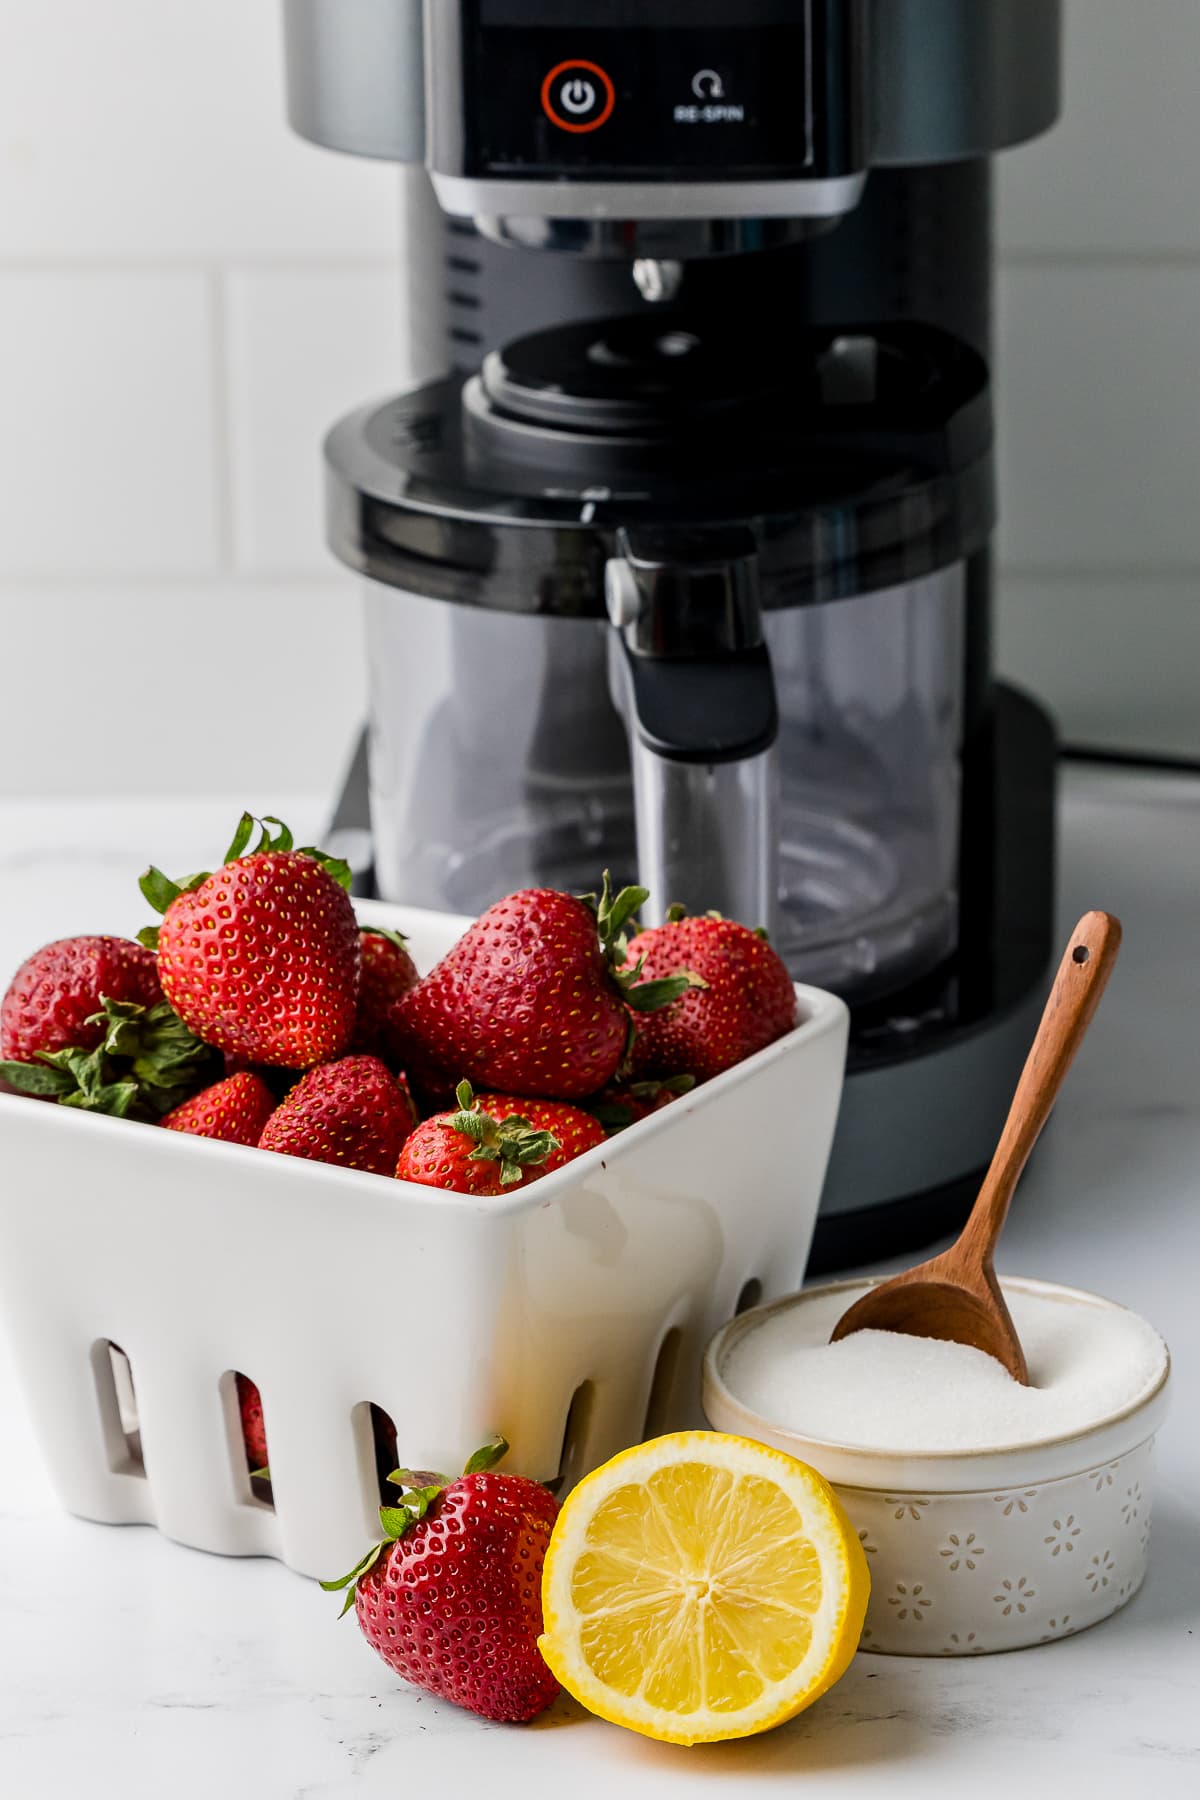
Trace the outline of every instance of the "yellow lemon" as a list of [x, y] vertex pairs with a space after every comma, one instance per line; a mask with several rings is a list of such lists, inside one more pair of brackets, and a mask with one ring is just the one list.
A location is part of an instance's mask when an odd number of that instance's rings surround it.
[[561, 1684], [594, 1714], [654, 1738], [686, 1744], [746, 1736], [775, 1726], [805, 1709], [845, 1673], [860, 1639], [870, 1580], [862, 1547], [833, 1491], [816, 1471], [781, 1452], [737, 1436], [694, 1430], [666, 1436], [623, 1452], [582, 1481], [565, 1501], [553, 1531], [544, 1566], [542, 1655]]

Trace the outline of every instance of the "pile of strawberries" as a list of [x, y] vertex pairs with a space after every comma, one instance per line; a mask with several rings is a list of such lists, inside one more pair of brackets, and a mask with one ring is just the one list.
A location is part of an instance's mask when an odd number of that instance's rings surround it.
[[63, 939], [38, 950], [17, 972], [0, 1007], [0, 1079], [17, 1092], [212, 1138], [482, 1196], [498, 1195], [539, 1178], [777, 1038], [795, 1024], [795, 996], [785, 966], [759, 933], [715, 916], [684, 918], [629, 936], [644, 889], [579, 898], [549, 889], [522, 890], [489, 907], [433, 969], [420, 977], [400, 936], [378, 928], [360, 929], [348, 895], [349, 870], [313, 848], [298, 849], [281, 821], [245, 814], [220, 869], [174, 882], [153, 867], [141, 879], [142, 893], [163, 918], [134, 942], [106, 936]]

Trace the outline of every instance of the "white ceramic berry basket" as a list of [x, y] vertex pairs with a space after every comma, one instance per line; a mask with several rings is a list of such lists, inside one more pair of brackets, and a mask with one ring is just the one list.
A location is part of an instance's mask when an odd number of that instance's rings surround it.
[[[169, 1537], [212, 1552], [273, 1555], [304, 1574], [326, 1576], [350, 1565], [376, 1530], [379, 1495], [370, 1406], [394, 1420], [404, 1463], [450, 1471], [496, 1430], [511, 1441], [510, 1467], [566, 1486], [624, 1446], [698, 1414], [700, 1353], [747, 1293], [783, 1294], [802, 1279], [840, 1099], [848, 1019], [843, 1002], [821, 990], [798, 986], [799, 1026], [782, 1040], [525, 1190], [497, 1200], [475, 1199], [0, 1094], [0, 1306], [51, 1474], [67, 1509], [97, 1521], [154, 1523]], [[467, 922], [443, 915], [363, 903], [359, 916], [403, 930], [423, 970], [451, 946]], [[234, 1371], [249, 1375], [263, 1394], [273, 1504], [251, 1487], [237, 1413]]]
[[[954, 1656], [1016, 1649], [1065, 1637], [1102, 1621], [1133, 1597], [1145, 1577], [1149, 1543], [1153, 1439], [1166, 1410], [1170, 1363], [1164, 1344], [1160, 1371], [1136, 1402], [1084, 1431], [1008, 1449], [905, 1453], [834, 1444], [806, 1437], [759, 1416], [728, 1389], [723, 1376], [733, 1345], [768, 1312], [844, 1293], [846, 1307], [872, 1283], [859, 1280], [816, 1287], [737, 1317], [719, 1331], [704, 1357], [703, 1408], [714, 1427], [773, 1445], [817, 1468], [835, 1487], [867, 1553], [872, 1585], [861, 1648], [889, 1654]], [[1050, 1296], [1068, 1304], [1122, 1310], [1100, 1296], [1055, 1284], [1005, 1278], [1005, 1288]]]

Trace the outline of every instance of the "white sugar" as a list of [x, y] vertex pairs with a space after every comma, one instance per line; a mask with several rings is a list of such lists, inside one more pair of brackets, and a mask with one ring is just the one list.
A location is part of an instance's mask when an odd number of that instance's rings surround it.
[[827, 1342], [833, 1326], [858, 1293], [848, 1287], [779, 1309], [733, 1344], [722, 1370], [728, 1391], [761, 1417], [804, 1436], [827, 1442], [886, 1450], [943, 1452], [1025, 1445], [1089, 1428], [1149, 1394], [1165, 1367], [1165, 1345], [1145, 1320], [1119, 1307], [1066, 1295], [1017, 1290], [1002, 1284], [1029, 1366], [1030, 1386], [1019, 1385], [991, 1356], [958, 1344], [879, 1331], [857, 1332], [835, 1344]]

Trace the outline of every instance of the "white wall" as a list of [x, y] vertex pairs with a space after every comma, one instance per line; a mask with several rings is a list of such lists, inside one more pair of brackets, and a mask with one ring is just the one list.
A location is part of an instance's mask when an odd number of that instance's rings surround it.
[[1056, 132], [1001, 159], [998, 382], [1003, 584], [998, 637], [1001, 665], [1050, 695], [1071, 740], [1200, 756], [1200, 0], [1068, 0], [1064, 116]]
[[[319, 440], [337, 412], [407, 380], [395, 254], [396, 179], [392, 170], [320, 152], [292, 138], [283, 122], [277, 0], [0, 0], [0, 793], [243, 791], [259, 796], [331, 786], [361, 713], [365, 685], [356, 594], [321, 546]], [[1200, 197], [1200, 3], [1188, 0], [1068, 0], [1067, 119], [1055, 135], [1006, 159], [1001, 184], [1002, 663], [1052, 692], [1071, 735], [1200, 752]]]

